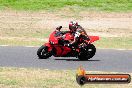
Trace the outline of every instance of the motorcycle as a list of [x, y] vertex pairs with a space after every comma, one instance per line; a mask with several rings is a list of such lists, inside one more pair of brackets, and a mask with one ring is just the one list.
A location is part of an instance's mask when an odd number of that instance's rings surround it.
[[71, 47], [66, 46], [66, 44], [67, 44], [71, 41], [73, 41], [74, 37], [69, 31], [65, 32], [59, 30], [58, 32], [58, 30], [56, 31], [57, 30], [53, 31], [50, 35], [49, 40], [49, 42], [44, 44], [38, 49], [37, 54], [40, 60], [41, 59], [46, 59], [52, 56], [57, 57], [75, 57], [79, 59], [80, 60], [87, 60], [91, 58], [95, 55], [96, 51], [96, 47], [92, 44], [93, 42], [99, 40], [99, 36], [87, 36], [90, 38], [88, 39], [83, 40], [83, 38], [80, 38], [76, 46], [76, 47], [71, 46]]

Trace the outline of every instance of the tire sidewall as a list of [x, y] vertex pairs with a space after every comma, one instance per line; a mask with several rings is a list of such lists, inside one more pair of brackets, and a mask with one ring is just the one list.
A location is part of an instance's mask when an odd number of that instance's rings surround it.
[[[94, 45], [92, 44], [88, 44], [86, 48], [88, 49], [86, 50], [92, 49], [93, 50], [89, 53], [91, 54], [85, 55], [84, 55], [83, 51], [82, 53], [81, 51], [78, 57], [80, 60], [87, 60], [91, 58], [95, 55], [96, 51], [96, 49]], [[89, 51], [87, 51], [87, 52], [88, 52]]]
[[47, 51], [48, 55], [46, 56], [41, 55], [42, 50], [44, 49], [48, 49], [48, 47], [43, 45], [38, 49], [37, 54], [40, 60], [41, 59], [46, 59], [50, 57], [51, 56], [50, 52]]

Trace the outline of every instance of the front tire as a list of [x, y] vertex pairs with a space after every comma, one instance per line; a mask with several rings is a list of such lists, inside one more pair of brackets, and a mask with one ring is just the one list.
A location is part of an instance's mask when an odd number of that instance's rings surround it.
[[91, 58], [95, 55], [96, 51], [96, 49], [94, 45], [93, 44], [89, 44], [88, 46], [83, 49], [82, 50], [80, 53], [78, 57], [80, 60], [87, 60]]
[[52, 55], [51, 52], [48, 52], [48, 47], [43, 45], [38, 49], [37, 54], [40, 60], [41, 59], [46, 59], [50, 57]]

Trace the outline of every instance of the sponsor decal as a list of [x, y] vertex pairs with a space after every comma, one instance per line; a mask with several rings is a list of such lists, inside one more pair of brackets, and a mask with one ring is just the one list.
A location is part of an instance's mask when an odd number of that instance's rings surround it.
[[80, 66], [77, 71], [76, 78], [76, 80], [79, 85], [83, 85], [87, 83], [130, 83], [131, 81], [131, 76], [128, 74], [86, 74], [86, 71]]

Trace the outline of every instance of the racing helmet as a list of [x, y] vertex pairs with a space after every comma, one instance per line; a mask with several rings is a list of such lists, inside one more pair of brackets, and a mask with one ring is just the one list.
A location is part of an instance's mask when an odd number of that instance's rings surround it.
[[71, 32], [75, 32], [78, 27], [78, 22], [74, 21], [70, 21], [69, 26], [69, 28]]

